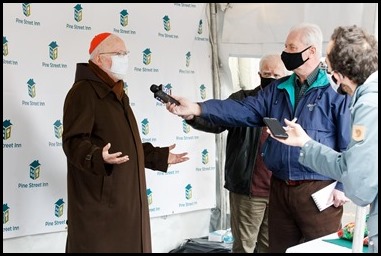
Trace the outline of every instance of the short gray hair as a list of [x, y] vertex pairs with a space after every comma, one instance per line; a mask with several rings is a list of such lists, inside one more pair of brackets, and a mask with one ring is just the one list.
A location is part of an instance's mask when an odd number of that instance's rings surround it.
[[303, 36], [302, 40], [305, 45], [308, 46], [312, 45], [316, 47], [317, 55], [320, 59], [322, 57], [323, 37], [322, 32], [319, 26], [315, 24], [309, 23], [302, 23], [294, 26], [290, 29], [289, 33], [296, 31], [301, 31]]

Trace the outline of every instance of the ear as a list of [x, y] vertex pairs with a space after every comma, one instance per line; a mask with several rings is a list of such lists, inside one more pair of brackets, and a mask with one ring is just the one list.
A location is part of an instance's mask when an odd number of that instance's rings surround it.
[[336, 79], [338, 80], [338, 84], [342, 83], [345, 78], [341, 73], [337, 72], [334, 72], [337, 74], [337, 78]]
[[97, 55], [93, 58], [93, 62], [96, 64], [100, 64], [102, 62], [101, 58], [101, 54], [100, 56], [99, 54]]
[[316, 54], [316, 47], [314, 46], [310, 46], [312, 47], [308, 50], [310, 50], [312, 54]]

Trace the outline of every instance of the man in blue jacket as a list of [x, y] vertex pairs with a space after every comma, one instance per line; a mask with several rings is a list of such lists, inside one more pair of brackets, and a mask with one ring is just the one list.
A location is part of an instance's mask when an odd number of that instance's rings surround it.
[[[332, 89], [326, 75], [326, 71], [320, 68], [320, 60], [322, 56], [322, 33], [319, 27], [313, 24], [303, 23], [291, 28], [286, 39], [285, 48], [281, 55], [283, 61], [287, 69], [294, 72], [292, 75], [279, 79], [254, 96], [250, 96], [240, 101], [231, 99], [221, 100], [210, 100], [200, 103], [194, 103], [184, 98], [173, 96], [182, 103], [178, 106], [168, 104], [167, 107], [170, 112], [180, 116], [195, 115], [208, 120], [213, 123], [229, 126], [248, 126], [253, 127], [264, 126], [263, 117], [274, 117], [283, 122], [285, 118], [290, 120], [297, 117], [299, 123], [306, 131], [310, 137], [323, 144], [338, 151], [346, 150], [350, 137], [350, 113], [349, 109], [350, 97], [346, 95], [339, 95]], [[262, 148], [262, 154], [266, 165], [272, 172], [269, 206], [269, 252], [284, 252], [291, 246], [336, 232], [341, 226], [341, 220], [343, 212], [343, 204], [348, 201], [343, 192], [342, 184], [338, 183], [333, 193], [334, 205], [320, 212], [311, 197], [313, 193], [333, 182], [331, 178], [322, 175], [303, 165], [298, 162], [300, 148], [288, 146], [272, 138], [268, 138]]]
[[367, 224], [369, 232], [369, 247], [368, 252], [377, 253], [378, 249], [378, 43], [374, 37], [362, 29], [356, 26], [340, 27], [335, 28], [327, 47], [327, 56], [326, 60], [331, 79], [331, 85], [336, 89], [338, 93], [351, 95], [352, 131], [351, 141], [346, 151], [338, 152], [310, 138], [298, 124], [287, 121], [289, 138], [281, 141], [289, 145], [301, 147], [302, 153], [299, 158], [300, 163], [313, 169], [320, 173], [342, 181], [347, 196], [356, 204], [363, 207], [370, 204], [369, 218]]

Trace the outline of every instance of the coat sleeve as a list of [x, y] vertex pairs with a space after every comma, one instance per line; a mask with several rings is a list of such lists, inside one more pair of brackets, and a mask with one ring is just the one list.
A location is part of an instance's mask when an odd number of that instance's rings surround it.
[[193, 127], [195, 129], [206, 132], [211, 133], [220, 133], [226, 130], [226, 128], [222, 126], [211, 124], [213, 123], [209, 122], [203, 118], [196, 116], [193, 119], [189, 120], [186, 121], [186, 123]]
[[303, 146], [299, 160], [303, 164], [326, 176], [331, 177], [343, 183], [345, 195], [349, 198], [356, 204], [364, 207], [374, 201], [378, 193], [378, 114], [377, 107], [373, 105], [362, 103], [360, 108], [353, 110], [356, 114], [353, 118], [353, 123], [351, 141], [347, 149], [342, 152], [337, 152], [315, 141], [308, 142]]
[[145, 159], [145, 167], [154, 170], [158, 170], [164, 172], [166, 172], [168, 168], [168, 164], [169, 148], [167, 147], [155, 147], [150, 143], [143, 143], [143, 147]]
[[[213, 123], [211, 120], [206, 120], [208, 119], [197, 116], [196, 115], [193, 119], [189, 120], [186, 121], [186, 123], [193, 127], [195, 129], [206, 132], [218, 134], [224, 132], [224, 131], [229, 129], [229, 127], [224, 126]], [[239, 90], [229, 96], [229, 99], [237, 100], [241, 100], [250, 95], [255, 95], [255, 93], [259, 90]]]

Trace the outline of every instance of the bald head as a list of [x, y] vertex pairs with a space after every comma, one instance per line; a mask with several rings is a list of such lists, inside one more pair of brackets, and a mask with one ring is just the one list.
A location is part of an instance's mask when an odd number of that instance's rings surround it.
[[271, 77], [277, 79], [285, 76], [288, 75], [288, 72], [284, 65], [283, 61], [281, 60], [281, 56], [278, 54], [267, 54], [269, 55], [264, 55], [261, 59], [259, 63], [259, 75], [265, 78], [269, 78]]

